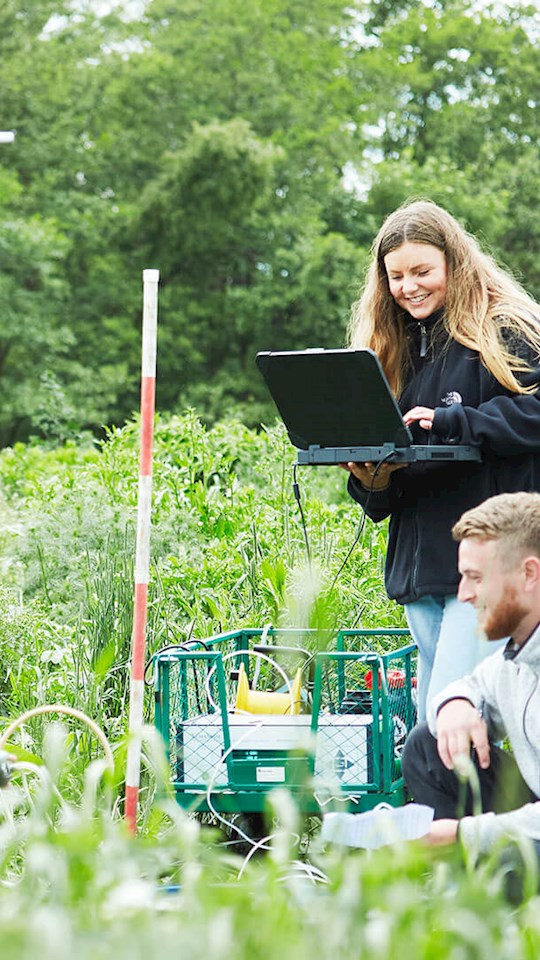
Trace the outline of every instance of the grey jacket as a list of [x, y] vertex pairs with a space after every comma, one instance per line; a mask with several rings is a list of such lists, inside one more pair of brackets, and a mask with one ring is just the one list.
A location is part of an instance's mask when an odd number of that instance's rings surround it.
[[[490, 739], [495, 741], [508, 737], [516, 761], [522, 776], [534, 795], [540, 797], [540, 625], [513, 659], [504, 659], [504, 650], [500, 649], [477, 666], [472, 674], [448, 685], [429, 705], [428, 721], [431, 732], [435, 735], [437, 711], [444, 702], [454, 698], [466, 698], [479, 710], [487, 724]], [[463, 818], [460, 822], [460, 839], [466, 848], [479, 853], [487, 852], [501, 836], [526, 836], [534, 840], [540, 840], [540, 800], [503, 814], [488, 813]]]

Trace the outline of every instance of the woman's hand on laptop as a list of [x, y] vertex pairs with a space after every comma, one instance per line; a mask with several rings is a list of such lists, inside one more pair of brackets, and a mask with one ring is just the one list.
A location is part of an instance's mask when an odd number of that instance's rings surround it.
[[431, 430], [432, 428], [435, 410], [421, 406], [416, 406], [404, 414], [403, 419], [406, 426], [409, 426], [416, 421], [422, 429]]
[[405, 463], [382, 463], [378, 465], [371, 462], [366, 463], [346, 462], [338, 464], [344, 469], [351, 473], [357, 479], [358, 479], [364, 488], [371, 491], [380, 491], [385, 489], [389, 486], [391, 474], [396, 470], [400, 469], [408, 465]]

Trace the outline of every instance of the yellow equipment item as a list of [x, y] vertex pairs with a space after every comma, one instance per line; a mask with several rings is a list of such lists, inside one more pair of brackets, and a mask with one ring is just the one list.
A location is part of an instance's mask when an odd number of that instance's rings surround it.
[[242, 662], [240, 665], [236, 699], [233, 713], [268, 714], [299, 714], [302, 702], [301, 691], [301, 667], [297, 670], [290, 693], [259, 691], [250, 689], [246, 671]]

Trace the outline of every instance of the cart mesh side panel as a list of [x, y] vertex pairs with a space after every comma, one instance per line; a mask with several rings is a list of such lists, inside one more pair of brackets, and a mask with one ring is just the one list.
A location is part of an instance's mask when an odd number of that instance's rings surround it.
[[[340, 797], [355, 804], [348, 809], [362, 810], [381, 801], [398, 803], [402, 801], [401, 753], [406, 736], [416, 721], [415, 694], [415, 645], [389, 649], [405, 631], [341, 631], [323, 652], [316, 653], [317, 636], [310, 631], [244, 629], [157, 654], [154, 660], [155, 690], [155, 721], [169, 753], [170, 774], [178, 802], [204, 810], [209, 797], [216, 809], [250, 810], [263, 808], [264, 794], [279, 784], [288, 788], [303, 810], [314, 812], [331, 809], [327, 803]], [[302, 707], [300, 715], [247, 713], [234, 713], [240, 665], [245, 669], [252, 691], [284, 693], [283, 673], [292, 682], [296, 669], [302, 668]], [[270, 663], [255, 654], [266, 648]]]

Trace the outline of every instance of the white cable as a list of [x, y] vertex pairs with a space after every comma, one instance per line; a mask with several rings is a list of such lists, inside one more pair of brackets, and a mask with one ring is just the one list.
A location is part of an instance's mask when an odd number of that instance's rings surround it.
[[[232, 658], [242, 655], [254, 656], [265, 660], [271, 664], [280, 675], [284, 681], [287, 688], [287, 692], [291, 700], [291, 706], [294, 706], [292, 687], [289, 679], [281, 667], [273, 660], [265, 654], [257, 651], [246, 649], [234, 651], [222, 656], [222, 663]], [[220, 708], [215, 702], [210, 692], [210, 680], [217, 667], [217, 661], [209, 671], [205, 681], [205, 692], [208, 699], [215, 712], [219, 712]]]
[[236, 825], [231, 821], [227, 820], [218, 813], [211, 801], [211, 795], [213, 787], [221, 766], [227, 758], [230, 753], [235, 749], [256, 730], [264, 726], [264, 721], [260, 721], [252, 727], [251, 727], [239, 738], [235, 740], [223, 754], [212, 770], [207, 787], [206, 796], [206, 801], [209, 808], [218, 821], [222, 823], [226, 826], [233, 829], [255, 849], [264, 849], [269, 851], [270, 847], [262, 845], [268, 840], [273, 838], [274, 834], [257, 841], [250, 837]]
[[[245, 840], [252, 845], [256, 845], [257, 841], [250, 837], [231, 821], [229, 821], [222, 817], [214, 807], [210, 798], [213, 787], [221, 766], [232, 751], [256, 730], [264, 725], [264, 721], [260, 721], [249, 729], [237, 740], [229, 746], [212, 770], [207, 787], [206, 796], [206, 801], [209, 808], [218, 821], [222, 823], [226, 826], [233, 829]], [[270, 849], [266, 847], [263, 849]]]
[[[272, 849], [268, 844], [278, 833], [271, 834], [256, 841], [248, 835], [232, 821], [228, 820], [220, 815], [210, 800], [213, 787], [221, 766], [227, 758], [230, 753], [257, 730], [264, 726], [264, 721], [260, 721], [251, 727], [227, 749], [212, 770], [206, 792], [206, 801], [210, 810], [217, 820], [236, 832], [242, 839], [251, 844], [251, 849], [245, 858], [239, 871], [237, 879], [240, 879], [248, 863], [254, 854], [259, 850], [268, 851]], [[300, 837], [297, 833], [292, 835], [296, 844], [300, 843]]]
[[308, 861], [300, 861], [293, 861], [293, 865], [297, 867], [301, 872], [304, 871], [315, 877], [323, 882], [329, 882], [327, 875], [320, 869]]
[[[306, 874], [315, 886], [316, 881], [323, 883], [329, 883], [329, 880], [326, 874], [318, 868], [308, 862], [304, 862], [296, 860], [291, 862], [290, 866], [300, 874]], [[292, 873], [293, 874], [288, 874], [280, 878], [281, 881], [296, 879], [298, 874]]]
[[[275, 835], [271, 835], [256, 842], [231, 821], [227, 820], [218, 813], [211, 801], [212, 790], [222, 764], [233, 750], [256, 730], [264, 725], [264, 721], [261, 721], [248, 730], [226, 750], [212, 770], [206, 791], [206, 801], [209, 808], [218, 821], [222, 823], [230, 829], [234, 829], [239, 836], [252, 845], [252, 849], [243, 864], [239, 875], [240, 877], [246, 864], [257, 849], [270, 850], [266, 843]], [[222, 656], [222, 661], [244, 654], [255, 656], [269, 662], [283, 678], [286, 684], [292, 702], [292, 690], [290, 682], [284, 672], [275, 661], [262, 652], [246, 649], [231, 652]], [[210, 694], [210, 680], [213, 673], [217, 668], [216, 663], [208, 673], [205, 683], [205, 691], [209, 701], [217, 713], [219, 708]], [[334, 800], [341, 802], [351, 801], [355, 803], [360, 802], [354, 797], [330, 797], [325, 801], [321, 801], [315, 792], [314, 797], [321, 808]]]
[[89, 717], [80, 710], [60, 704], [46, 704], [31, 709], [23, 713], [4, 729], [0, 737], [0, 749], [4, 747], [11, 734], [27, 720], [35, 716], [50, 713], [56, 713], [68, 715], [84, 722], [92, 731], [101, 744], [107, 760], [107, 764], [111, 771], [114, 771], [114, 757], [109, 743], [103, 732], [97, 724]]
[[314, 792], [314, 798], [320, 807], [324, 807], [329, 803], [333, 801], [337, 801], [343, 803], [351, 802], [357, 804], [359, 803], [359, 798], [352, 796], [330, 796], [325, 800], [321, 800], [316, 792]]
[[[234, 741], [222, 755], [211, 771], [206, 792], [206, 802], [209, 809], [216, 819], [229, 829], [233, 830], [244, 840], [251, 845], [251, 849], [245, 858], [238, 874], [238, 879], [240, 879], [247, 865], [254, 854], [259, 850], [270, 850], [269, 841], [279, 834], [271, 834], [258, 840], [248, 836], [245, 832], [232, 821], [225, 818], [217, 811], [212, 802], [211, 797], [214, 785], [220, 770], [227, 758], [234, 750], [257, 730], [264, 726], [264, 721], [260, 721], [248, 729], [242, 736]], [[280, 666], [271, 658], [260, 651], [241, 649], [222, 655], [222, 662], [244, 654], [257, 657], [259, 661], [265, 660], [278, 672], [284, 681], [293, 706], [293, 695], [290, 680]], [[209, 671], [205, 681], [205, 692], [208, 700], [216, 713], [220, 711], [210, 692], [210, 682], [213, 674], [217, 668], [217, 662]], [[323, 873], [315, 868], [309, 869], [303, 866], [299, 860], [292, 862], [302, 867], [314, 884], [313, 873], [318, 872], [320, 882], [329, 882]], [[271, 627], [270, 623], [263, 629], [263, 638], [266, 638], [268, 631]], [[254, 674], [253, 681], [258, 678], [260, 666]], [[295, 834], [295, 842], [299, 843], [300, 837]]]
[[266, 844], [279, 834], [277, 833], [273, 833], [253, 843], [252, 849], [247, 854], [238, 873], [237, 880], [240, 880], [247, 865], [250, 860], [257, 851], [258, 850], [267, 850], [272, 849]]

